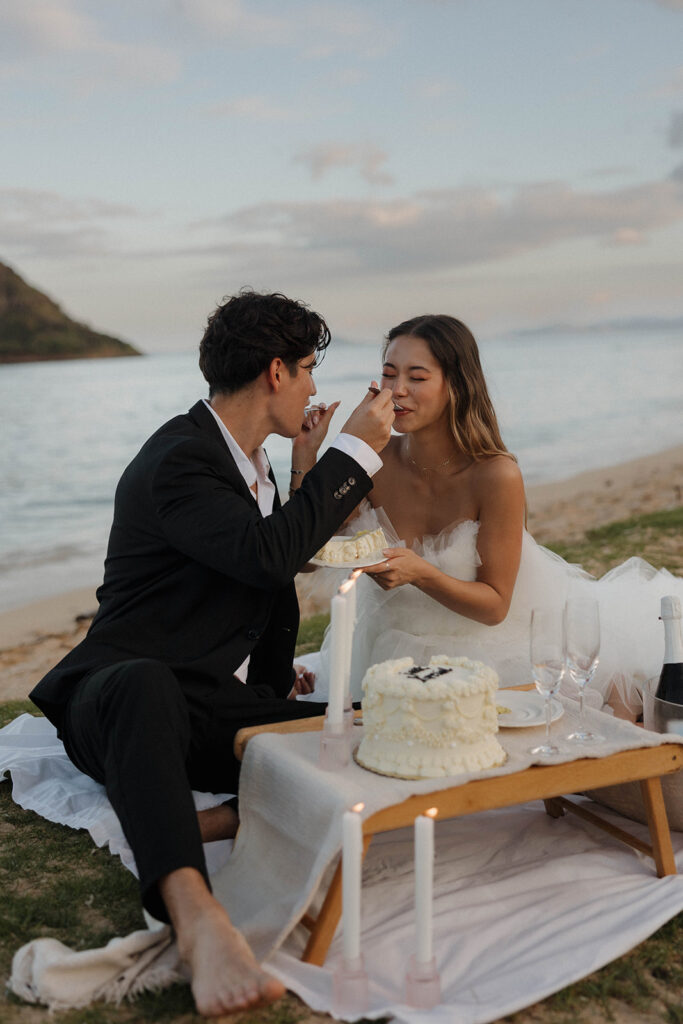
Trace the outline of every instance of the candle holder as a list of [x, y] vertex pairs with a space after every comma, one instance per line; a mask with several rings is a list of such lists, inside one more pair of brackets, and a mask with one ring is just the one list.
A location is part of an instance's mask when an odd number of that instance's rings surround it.
[[358, 957], [350, 960], [343, 957], [335, 970], [333, 981], [333, 994], [335, 1013], [340, 1016], [354, 1016], [364, 1013], [368, 1006], [368, 979], [364, 964], [362, 952]]
[[325, 718], [320, 738], [319, 761], [319, 767], [324, 770], [331, 771], [346, 767], [350, 762], [350, 739], [344, 718], [340, 724], [332, 724]]
[[440, 1004], [441, 1000], [441, 988], [440, 977], [436, 967], [436, 961], [434, 957], [424, 963], [419, 962], [413, 953], [410, 958], [406, 976], [406, 1002], [411, 1006], [421, 1009], [430, 1009]]

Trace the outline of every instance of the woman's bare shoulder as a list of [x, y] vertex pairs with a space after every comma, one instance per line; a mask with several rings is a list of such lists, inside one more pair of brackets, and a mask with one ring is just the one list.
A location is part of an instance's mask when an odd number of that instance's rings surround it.
[[523, 493], [524, 487], [522, 475], [518, 465], [511, 457], [504, 455], [494, 455], [477, 461], [472, 468], [475, 486], [486, 488], [489, 492], [491, 488], [502, 489], [509, 491], [519, 491]]

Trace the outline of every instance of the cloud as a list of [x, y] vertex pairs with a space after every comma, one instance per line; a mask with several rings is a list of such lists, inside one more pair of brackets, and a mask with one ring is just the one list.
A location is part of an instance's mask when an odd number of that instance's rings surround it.
[[[23, 0], [3, 0], [0, 10], [0, 53], [6, 53], [5, 76], [19, 72], [21, 59], [67, 55], [76, 61], [91, 60], [95, 76], [114, 75], [118, 78], [155, 81], [169, 81], [176, 78], [181, 64], [176, 54], [155, 44], [146, 44], [114, 40], [106, 37], [94, 19], [79, 9], [76, 0], [32, 0], [31, 4]], [[77, 75], [79, 69], [76, 65], [72, 70]]]
[[606, 191], [579, 191], [562, 182], [538, 183], [512, 189], [461, 188], [417, 193], [386, 199], [259, 203], [182, 229], [150, 213], [150, 230], [140, 230], [141, 212], [132, 207], [88, 198], [72, 199], [52, 193], [18, 189], [0, 191], [0, 235], [7, 258], [35, 257], [64, 259], [74, 254], [123, 255], [136, 259], [191, 261], [210, 276], [214, 267], [250, 282], [286, 279], [295, 285], [355, 278], [380, 281], [407, 274], [423, 280], [464, 267], [475, 267], [545, 250], [564, 242], [589, 240], [606, 248], [644, 244], [652, 232], [683, 222], [683, 187], [675, 179]]
[[655, 98], [664, 97], [679, 96], [683, 91], [683, 66], [680, 66], [670, 72], [666, 77], [662, 77], [662, 84], [651, 92]]
[[212, 116], [225, 117], [231, 117], [261, 122], [279, 122], [293, 120], [301, 116], [300, 112], [279, 104], [263, 95], [253, 94], [214, 104], [207, 109]]
[[654, 2], [660, 6], [673, 10], [683, 11], [683, 0], [654, 0]]
[[240, 0], [180, 0], [178, 7], [184, 19], [204, 33], [212, 37], [218, 36], [222, 38], [252, 36], [262, 43], [278, 44], [291, 34], [287, 17], [257, 14]]
[[24, 189], [0, 189], [0, 236], [3, 240], [3, 250], [20, 257], [28, 255], [65, 257], [81, 254], [99, 254], [111, 250], [111, 222], [137, 221], [143, 214], [132, 206], [112, 203], [96, 199], [70, 199], [53, 192]]
[[418, 81], [415, 87], [416, 95], [421, 99], [429, 101], [438, 101], [453, 94], [456, 88], [455, 84], [451, 81], [446, 79], [425, 78]]
[[669, 145], [674, 148], [683, 147], [683, 111], [677, 111], [672, 114], [669, 129]]
[[[579, 192], [560, 182], [529, 185], [505, 195], [486, 189], [457, 189], [415, 194], [409, 197], [384, 201], [341, 201], [259, 204], [218, 219], [215, 225], [222, 238], [206, 248], [205, 254], [235, 256], [244, 274], [276, 272], [295, 261], [298, 273], [317, 279], [332, 271], [339, 274], [411, 272], [430, 273], [509, 258], [522, 253], [543, 249], [569, 240], [590, 239], [609, 245], [630, 245], [646, 240], [649, 233], [683, 220], [683, 189], [674, 181], [663, 181], [605, 192]], [[211, 225], [204, 224], [201, 231], [211, 232]]]
[[362, 5], [329, 2], [291, 3], [280, 7], [273, 5], [270, 13], [264, 13], [265, 3], [257, 14], [254, 8], [258, 5], [245, 3], [241, 0], [179, 0], [178, 8], [186, 23], [206, 36], [271, 46], [293, 46], [307, 57], [321, 59], [337, 53], [352, 51], [367, 57], [376, 56], [385, 51], [393, 33], [370, 16]]
[[329, 142], [321, 144], [301, 152], [293, 160], [307, 166], [314, 180], [319, 180], [332, 169], [343, 167], [357, 167], [359, 173], [363, 179], [372, 184], [392, 184], [394, 178], [381, 168], [388, 158], [385, 152], [370, 144], [346, 144]]
[[645, 233], [629, 227], [623, 227], [616, 230], [608, 240], [613, 244], [619, 246], [626, 246], [643, 244], [646, 240]]

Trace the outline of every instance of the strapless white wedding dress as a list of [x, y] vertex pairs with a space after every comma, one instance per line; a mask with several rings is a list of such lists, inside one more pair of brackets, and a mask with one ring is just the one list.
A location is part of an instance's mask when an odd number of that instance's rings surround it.
[[[598, 580], [539, 545], [525, 530], [519, 571], [508, 615], [500, 625], [486, 626], [453, 612], [409, 584], [386, 592], [365, 574], [357, 580], [357, 612], [352, 651], [351, 690], [354, 701], [362, 698], [361, 682], [368, 666], [391, 658], [411, 656], [416, 663], [423, 663], [435, 654], [462, 655], [483, 661], [497, 670], [503, 687], [530, 682], [529, 632], [531, 608], [538, 605], [563, 605], [567, 595], [585, 593], [595, 596], [600, 606], [601, 630], [600, 661], [591, 688], [607, 700], [613, 685], [631, 709], [638, 710], [643, 684], [661, 670], [664, 647], [663, 629], [659, 619], [661, 596], [675, 593], [683, 599], [683, 580], [664, 570], [657, 571], [642, 559], [633, 557]], [[477, 551], [478, 523], [466, 519], [412, 545], [417, 553], [449, 575], [465, 581], [474, 581], [481, 561]], [[330, 638], [328, 629], [318, 658], [311, 658], [308, 666], [316, 671], [316, 690], [311, 699], [325, 699], [328, 691]]]

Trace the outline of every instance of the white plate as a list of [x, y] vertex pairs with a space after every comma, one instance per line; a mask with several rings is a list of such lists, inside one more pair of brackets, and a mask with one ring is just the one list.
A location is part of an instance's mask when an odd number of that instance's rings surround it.
[[[497, 690], [495, 697], [496, 704], [510, 709], [508, 713], [498, 714], [498, 723], [500, 728], [518, 728], [545, 725], [545, 699], [536, 691]], [[551, 697], [551, 722], [557, 721], [564, 713], [564, 708], [559, 700]]]
[[311, 564], [327, 568], [338, 569], [352, 569], [370, 567], [381, 563], [388, 560], [381, 554], [381, 548], [380, 551], [368, 555], [362, 558], [347, 561], [331, 563], [314, 558], [309, 559]]

